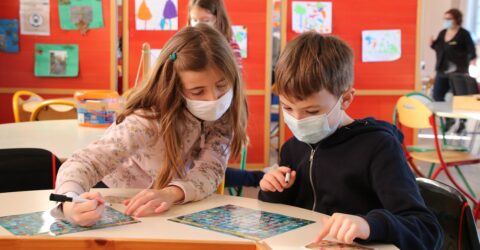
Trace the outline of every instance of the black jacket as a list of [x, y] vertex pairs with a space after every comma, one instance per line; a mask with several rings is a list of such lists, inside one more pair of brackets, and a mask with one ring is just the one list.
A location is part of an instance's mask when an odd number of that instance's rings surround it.
[[468, 73], [469, 64], [471, 60], [476, 58], [476, 52], [474, 43], [468, 31], [463, 28], [460, 28], [456, 35], [448, 42], [445, 41], [445, 37], [446, 31], [445, 29], [441, 31], [436, 39], [430, 47], [435, 50], [436, 54], [436, 64], [435, 68], [437, 72], [445, 72], [448, 68], [448, 62], [453, 63], [457, 68], [454, 72], [463, 73]]
[[370, 118], [358, 120], [349, 125], [339, 128], [336, 132], [315, 145], [311, 145], [301, 142], [294, 137], [288, 140], [282, 147], [280, 159], [280, 165], [290, 167], [297, 172], [296, 180], [292, 187], [281, 192], [259, 192], [259, 199], [267, 202], [282, 203], [304, 208], [330, 215], [334, 213], [343, 213], [363, 216], [367, 221], [370, 227], [370, 236], [367, 241], [381, 242], [394, 244], [401, 249], [440, 249], [443, 239], [443, 232], [435, 216], [426, 208], [413, 175], [407, 164], [400, 142], [404, 137], [393, 125]]

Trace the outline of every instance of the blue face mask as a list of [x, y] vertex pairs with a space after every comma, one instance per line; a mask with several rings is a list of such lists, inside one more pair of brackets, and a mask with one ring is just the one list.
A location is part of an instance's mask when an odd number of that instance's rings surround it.
[[445, 29], [449, 29], [453, 27], [453, 20], [444, 20], [444, 27]]

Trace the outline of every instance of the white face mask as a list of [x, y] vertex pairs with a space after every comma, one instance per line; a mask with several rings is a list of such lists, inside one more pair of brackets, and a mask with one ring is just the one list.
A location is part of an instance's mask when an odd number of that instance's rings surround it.
[[214, 101], [206, 101], [192, 100], [185, 97], [187, 109], [196, 117], [202, 120], [209, 121], [213, 121], [217, 120], [227, 111], [231, 104], [233, 97], [233, 88], [229, 88], [231, 89], [225, 93], [222, 97]]
[[444, 27], [445, 29], [449, 29], [453, 27], [453, 20], [444, 20]]
[[[336, 104], [328, 114], [325, 114], [307, 117], [303, 119], [299, 120], [284, 111], [283, 112], [285, 122], [293, 133], [296, 138], [301, 141], [309, 144], [313, 144], [317, 143], [330, 135], [335, 132], [338, 127], [343, 119], [344, 111], [339, 108], [342, 98], [340, 98]], [[328, 119], [332, 114], [340, 112], [338, 119], [333, 125], [330, 125]]]
[[212, 27], [214, 27], [214, 22], [212, 21], [203, 21], [195, 20], [191, 19], [190, 22], [191, 26], [194, 27], [198, 25], [199, 23], [203, 23], [208, 25]]

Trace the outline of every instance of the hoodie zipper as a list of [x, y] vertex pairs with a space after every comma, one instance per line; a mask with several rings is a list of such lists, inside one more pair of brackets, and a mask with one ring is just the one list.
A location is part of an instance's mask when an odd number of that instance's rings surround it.
[[309, 161], [309, 171], [310, 183], [313, 191], [314, 201], [312, 209], [312, 211], [315, 211], [317, 200], [317, 198], [315, 188], [313, 181], [313, 158], [316, 151], [316, 147], [315, 149], [309, 144], [311, 151]]

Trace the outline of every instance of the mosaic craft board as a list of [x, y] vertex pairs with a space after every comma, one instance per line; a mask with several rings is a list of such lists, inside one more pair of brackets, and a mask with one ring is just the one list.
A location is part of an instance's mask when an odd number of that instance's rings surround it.
[[38, 212], [23, 214], [0, 217], [0, 225], [6, 229], [14, 235], [18, 235], [22, 236], [29, 235], [51, 235], [55, 236], [89, 230], [111, 227], [141, 222], [110, 207], [106, 207], [102, 219], [92, 226], [86, 227], [75, 225], [65, 221], [56, 220], [50, 215], [49, 211]]
[[269, 212], [262, 211], [233, 205], [225, 205], [170, 219], [172, 221], [210, 230], [252, 240], [259, 240], [267, 238], [299, 228], [314, 223], [314, 221], [307, 220]]

